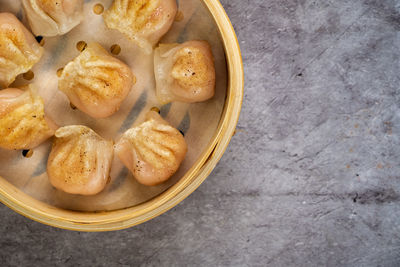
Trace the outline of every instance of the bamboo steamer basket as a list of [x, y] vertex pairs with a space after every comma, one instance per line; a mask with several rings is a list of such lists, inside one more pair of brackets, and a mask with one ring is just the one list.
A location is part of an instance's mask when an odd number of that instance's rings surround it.
[[147, 221], [169, 210], [187, 197], [206, 179], [222, 156], [227, 147], [229, 142], [235, 131], [241, 108], [243, 96], [244, 79], [242, 59], [239, 45], [234, 30], [226, 13], [218, 0], [202, 0], [212, 16], [219, 31], [225, 52], [227, 66], [228, 80], [226, 98], [222, 115], [217, 130], [201, 156], [183, 177], [174, 185], [156, 197], [144, 203], [128, 208], [118, 210], [99, 212], [82, 212], [66, 210], [41, 202], [26, 194], [4, 179], [0, 179], [0, 201], [17, 212], [38, 222], [60, 228], [79, 231], [108, 231], [124, 229]]

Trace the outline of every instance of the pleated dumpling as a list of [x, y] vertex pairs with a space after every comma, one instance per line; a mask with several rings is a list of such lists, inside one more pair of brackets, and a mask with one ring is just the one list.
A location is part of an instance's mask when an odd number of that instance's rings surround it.
[[85, 126], [73, 125], [60, 128], [55, 133], [55, 140], [47, 164], [47, 171], [49, 179], [52, 185], [62, 191], [72, 194], [89, 195], [93, 195], [102, 191], [109, 180], [109, 176], [113, 155], [113, 142], [105, 140], [92, 130]]
[[0, 85], [6, 88], [15, 80], [16, 76], [29, 70], [39, 61], [43, 53], [43, 48], [39, 45], [34, 37], [14, 15], [9, 13], [0, 13]]
[[176, 0], [114, 0], [112, 5], [103, 15], [105, 23], [108, 28], [118, 30], [139, 46], [144, 49], [147, 54], [151, 53], [154, 45], [158, 43], [162, 36], [165, 35], [170, 28], [175, 18], [177, 7]]
[[118, 111], [122, 102], [127, 96], [133, 86], [134, 78], [130, 68], [126, 64], [110, 55], [99, 43], [90, 43], [82, 53], [72, 61], [66, 65], [59, 80], [58, 86], [60, 90], [66, 94], [72, 104], [82, 111], [95, 118], [102, 118], [107, 117]]
[[39, 96], [34, 88], [32, 86], [26, 91], [19, 89], [11, 88], [0, 90], [0, 147], [9, 150], [26, 149], [30, 149], [37, 146], [53, 135], [57, 127], [46, 115], [44, 109], [44, 104], [43, 99]]
[[32, 30], [35, 35], [50, 36], [62, 35], [68, 32], [80, 23], [83, 18], [83, 0], [22, 0], [23, 6]]
[[132, 128], [125, 132], [121, 138], [117, 143], [115, 147], [115, 151], [123, 163], [133, 174], [136, 179], [142, 184], [151, 186], [159, 184], [167, 180], [177, 171], [187, 152], [187, 145], [185, 140], [181, 133], [176, 129], [168, 124], [156, 111], [150, 111], [146, 117], [146, 121], [137, 127]]
[[215, 92], [215, 71], [214, 60], [210, 45], [205, 41], [189, 41], [182, 44], [162, 44], [155, 50], [154, 61], [154, 65], [156, 84], [157, 97], [161, 104], [164, 104], [175, 101], [186, 102], [191, 103], [204, 101], [213, 97]]

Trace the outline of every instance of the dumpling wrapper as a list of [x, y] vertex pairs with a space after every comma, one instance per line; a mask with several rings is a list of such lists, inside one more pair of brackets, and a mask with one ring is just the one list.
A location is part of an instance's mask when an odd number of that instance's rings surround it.
[[73, 125], [60, 128], [55, 133], [55, 140], [47, 164], [47, 171], [49, 179], [52, 185], [58, 189], [70, 194], [93, 195], [102, 191], [108, 182], [113, 156], [113, 142], [104, 139], [92, 130], [85, 126]]
[[121, 104], [130, 92], [134, 82], [134, 76], [130, 68], [125, 63], [110, 55], [99, 43], [89, 43], [85, 50], [77, 57], [65, 66], [58, 84], [58, 88], [67, 95], [71, 103], [79, 109], [94, 118], [104, 118], [110, 116], [119, 110]]
[[62, 35], [68, 32], [79, 24], [83, 18], [83, 0], [22, 0], [23, 7], [34, 35], [49, 36], [53, 36]]
[[115, 29], [121, 32], [140, 47], [148, 54], [152, 53], [153, 48], [158, 42], [162, 36], [166, 34], [170, 28], [175, 18], [177, 11], [177, 7], [176, 0], [114, 0], [112, 6], [104, 12], [103, 16], [106, 26], [111, 29]]
[[28, 90], [24, 91], [20, 89], [11, 88], [0, 90], [0, 147], [9, 150], [26, 149], [30, 149], [37, 146], [53, 135], [57, 127], [51, 119], [46, 116], [44, 109], [44, 104], [43, 100], [31, 85]]
[[155, 49], [154, 60], [154, 67], [156, 82], [156, 89], [157, 97], [160, 103], [164, 104], [175, 101], [191, 103], [204, 101], [213, 97], [215, 92], [215, 71], [214, 60], [210, 45], [205, 41], [189, 41], [182, 44], [161, 44]]
[[168, 124], [156, 111], [150, 111], [146, 116], [146, 121], [136, 127], [132, 128], [125, 132], [119, 141], [115, 144], [115, 152], [123, 163], [132, 173], [139, 183], [151, 186], [159, 184], [167, 180], [177, 171], [187, 152], [187, 145], [185, 140], [181, 133], [176, 129]]
[[43, 48], [38, 43], [34, 37], [14, 15], [10, 13], [0, 13], [0, 84], [3, 88], [7, 88], [15, 80], [16, 76], [29, 70], [39, 61], [43, 54]]

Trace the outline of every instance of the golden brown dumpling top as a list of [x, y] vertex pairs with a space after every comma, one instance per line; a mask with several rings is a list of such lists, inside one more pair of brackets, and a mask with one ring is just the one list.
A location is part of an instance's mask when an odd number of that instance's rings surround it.
[[154, 64], [156, 80], [157, 94], [159, 101], [163, 104], [174, 101], [186, 102], [190, 103], [204, 101], [209, 99], [214, 96], [215, 90], [215, 72], [214, 61], [210, 46], [206, 41], [190, 41], [182, 44], [161, 44], [155, 51]]
[[21, 149], [27, 149], [34, 148], [53, 135], [57, 127], [45, 114], [44, 109], [44, 103], [42, 98], [37, 93], [35, 89], [31, 86], [29, 90], [25, 91], [13, 88], [5, 89], [0, 91], [0, 147], [6, 149], [12, 150]]
[[146, 51], [147, 54], [151, 53], [153, 47], [170, 28], [174, 20], [177, 10], [176, 0], [114, 0], [112, 5], [103, 15], [105, 22], [108, 28], [118, 30]]
[[75, 125], [59, 128], [55, 134], [56, 139], [53, 144], [52, 150], [49, 156], [47, 167], [47, 171], [50, 181], [54, 187], [71, 194], [92, 195], [96, 194], [103, 190], [109, 180], [109, 176], [113, 154], [113, 142], [105, 140], [88, 127]]
[[32, 30], [36, 35], [49, 36], [53, 36], [65, 34], [80, 23], [83, 18], [83, 0], [23, 0], [22, 3], [30, 25]]
[[67, 95], [72, 104], [82, 111], [95, 118], [102, 118], [107, 117], [118, 111], [122, 102], [127, 96], [133, 85], [134, 77], [129, 66], [111, 55], [98, 43], [90, 43], [82, 53], [72, 61], [66, 65], [59, 80], [59, 89]]
[[43, 53], [43, 48], [39, 45], [34, 37], [14, 15], [9, 13], [0, 13], [0, 85], [6, 88], [15, 80], [16, 76], [29, 70], [39, 61]]
[[184, 138], [180, 132], [171, 126], [156, 112], [150, 111], [146, 117], [146, 121], [139, 125], [126, 131], [116, 145], [114, 149], [121, 160], [139, 182], [145, 185], [156, 185], [165, 181], [171, 177], [178, 169], [186, 154], [187, 150], [187, 145]]

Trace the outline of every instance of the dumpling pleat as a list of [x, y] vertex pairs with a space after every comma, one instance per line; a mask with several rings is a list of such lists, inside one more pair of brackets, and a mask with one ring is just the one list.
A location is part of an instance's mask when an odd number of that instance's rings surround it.
[[84, 66], [89, 68], [100, 67], [106, 69], [115, 70], [119, 68], [120, 68], [120, 64], [116, 62], [108, 62], [100, 60], [95, 60], [97, 61], [89, 61], [84, 63]]
[[173, 155], [170, 157], [166, 156], [162, 153], [159, 151], [162, 151], [162, 148], [154, 149], [154, 147], [149, 147], [149, 145], [148, 144], [144, 142], [139, 140], [135, 140], [134, 142], [134, 146], [136, 151], [140, 156], [143, 159], [147, 162], [149, 162], [157, 168], [162, 168], [162, 167], [170, 165], [170, 163], [174, 160]]
[[[26, 92], [16, 89], [7, 89], [3, 91], [6, 97], [2, 99], [0, 90], [0, 146], [7, 149], [26, 149], [33, 148], [54, 134], [54, 129], [51, 129], [47, 123], [44, 112], [43, 100], [30, 89]], [[9, 94], [21, 94], [14, 98], [7, 98], [7, 92], [15, 92]]]
[[[72, 154], [73, 150], [79, 145], [78, 143], [79, 139], [74, 139], [72, 140], [71, 140], [60, 149], [59, 148], [59, 153], [56, 154], [53, 160], [55, 163], [56, 164], [63, 164], [63, 163], [67, 157]], [[55, 136], [60, 138], [62, 136]]]
[[97, 43], [90, 43], [84, 51], [77, 57], [65, 66], [63, 73], [59, 81], [59, 89], [65, 93], [77, 108], [91, 116], [97, 118], [104, 118], [109, 116], [116, 112], [124, 99], [125, 99], [132, 87], [133, 83], [133, 75], [129, 66], [108, 54], [106, 50]]
[[[10, 68], [12, 65], [12, 67], [16, 67], [18, 66], [17, 63], [16, 63], [11, 59], [9, 59], [3, 56], [0, 56], [0, 65], [1, 67]], [[5, 74], [9, 71], [0, 69], [0, 73], [1, 72]]]
[[117, 143], [115, 147], [116, 152], [121, 160], [131, 171], [135, 177], [140, 183], [151, 186], [159, 184], [170, 178], [178, 169], [187, 152], [187, 145], [184, 138], [179, 131], [171, 126], [155, 111], [150, 111], [146, 117], [146, 121], [141, 124], [126, 131]]
[[56, 133], [56, 139], [49, 157], [47, 171], [51, 182], [55, 187], [68, 193], [74, 194], [91, 195], [96, 194], [103, 190], [107, 182], [113, 156], [113, 143], [103, 139], [92, 130], [85, 126], [74, 125], [61, 128]]
[[17, 18], [13, 14], [7, 13], [0, 13], [0, 66], [2, 75], [0, 77], [0, 84], [6, 88], [15, 80], [16, 76], [27, 71], [32, 68], [32, 66], [38, 62], [43, 53], [43, 49], [37, 42], [33, 36]]
[[38, 1], [36, 0], [29, 0], [30, 3], [33, 9], [37, 14], [38, 15], [46, 21], [52, 24], [53, 24], [54, 27], [58, 27], [58, 23], [59, 23], [56, 19], [51, 16], [51, 14], [42, 9], [39, 5]]
[[83, 9], [83, 0], [22, 0], [23, 6], [32, 30], [36, 35], [49, 36], [54, 36], [64, 34], [69, 31], [81, 22], [83, 15], [82, 13]]
[[104, 80], [97, 77], [89, 76], [84, 77], [82, 76], [77, 76], [77, 86], [81, 86], [87, 90], [90, 91], [95, 94], [99, 97], [103, 97], [102, 90], [104, 90], [104, 84], [108, 83]]

